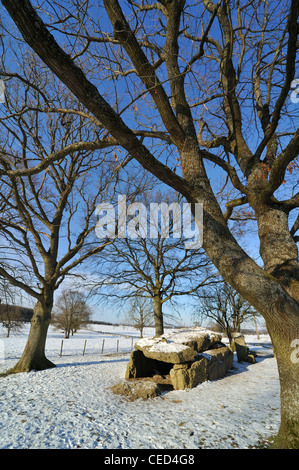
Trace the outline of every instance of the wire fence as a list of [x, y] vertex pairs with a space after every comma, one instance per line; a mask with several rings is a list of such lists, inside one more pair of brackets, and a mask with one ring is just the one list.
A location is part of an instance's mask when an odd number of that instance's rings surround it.
[[[52, 336], [47, 341], [45, 351], [47, 357], [55, 361], [55, 358], [61, 357], [80, 356], [103, 355], [128, 354], [134, 349], [134, 345], [138, 338], [137, 336], [126, 336], [124, 335], [119, 337], [111, 335], [104, 337], [94, 335], [87, 338], [79, 334], [78, 337], [74, 336], [67, 339], [63, 338], [59, 335]], [[20, 358], [24, 350], [27, 340], [26, 336], [16, 335], [8, 338], [0, 337], [0, 363], [1, 369], [6, 367], [6, 360], [16, 360]]]
[[[81, 355], [83, 356], [93, 354], [103, 354], [101, 355], [126, 353], [131, 352], [134, 348], [134, 344], [138, 338], [131, 336], [133, 337], [117, 338], [104, 338], [100, 341], [85, 339], [81, 344], [81, 349], [79, 346], [77, 339], [76, 346], [73, 346], [69, 340], [70, 339], [62, 339], [60, 345], [59, 353], [59, 357], [70, 355]], [[53, 348], [51, 351], [52, 355], [54, 354]]]

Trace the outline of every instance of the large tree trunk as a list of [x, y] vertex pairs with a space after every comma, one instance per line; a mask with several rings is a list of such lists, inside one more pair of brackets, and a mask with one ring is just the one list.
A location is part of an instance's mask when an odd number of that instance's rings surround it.
[[45, 351], [46, 339], [49, 325], [51, 320], [52, 302], [38, 301], [35, 306], [28, 338], [24, 351], [20, 359], [10, 372], [14, 373], [19, 372], [28, 372], [32, 370], [43, 370], [56, 366], [51, 361], [46, 358]]
[[[269, 210], [267, 215], [265, 212], [258, 218], [262, 252], [265, 263], [264, 269], [259, 266], [243, 251], [217, 213], [217, 207], [214, 203], [212, 195], [203, 178], [196, 187], [196, 199], [204, 204], [204, 216], [203, 225], [204, 229], [203, 244], [207, 254], [227, 282], [239, 292], [246, 300], [250, 302], [265, 319], [272, 342], [277, 362], [281, 389], [281, 424], [279, 432], [275, 440], [274, 447], [287, 449], [299, 448], [299, 361], [294, 359], [294, 343], [299, 344], [293, 340], [299, 340], [299, 319], [298, 254], [295, 243], [288, 239], [287, 243], [288, 250], [283, 249], [287, 231], [287, 218], [283, 217], [277, 211]], [[272, 237], [267, 241], [267, 228]], [[208, 196], [202, 197], [202, 189]], [[278, 239], [282, 241], [279, 249]]]
[[[217, 262], [220, 272], [241, 295], [252, 304], [265, 319], [274, 349], [278, 367], [281, 391], [281, 427], [273, 445], [277, 448], [299, 448], [299, 361], [294, 360], [294, 349], [292, 345], [299, 337], [299, 305], [297, 298], [293, 298], [287, 290], [288, 287], [262, 269], [252, 263], [246, 256], [242, 256], [238, 248], [232, 249], [230, 265], [225, 263], [225, 245], [230, 243], [227, 239], [220, 256], [219, 252]], [[210, 247], [207, 251], [213, 255], [215, 247]]]
[[293, 340], [299, 341], [299, 277], [298, 248], [290, 233], [288, 225], [288, 215], [283, 211], [265, 204], [257, 204], [255, 211], [257, 216], [260, 242], [260, 252], [264, 262], [264, 270], [276, 278], [283, 291], [283, 295], [270, 297], [268, 300], [271, 308], [270, 312], [261, 311], [266, 320], [267, 327], [272, 340], [277, 362], [280, 380], [281, 394], [281, 423], [279, 432], [275, 439], [274, 448], [299, 449], [299, 361], [294, 355]]
[[256, 204], [255, 208], [253, 200], [252, 207], [254, 207], [258, 223], [260, 246], [260, 253], [263, 260], [265, 270], [277, 279], [292, 298], [299, 302], [299, 273], [298, 248], [296, 243], [290, 233], [289, 227], [288, 216], [283, 210], [274, 208], [269, 205], [263, 204]]
[[154, 314], [155, 332], [155, 336], [159, 336], [163, 335], [164, 331], [163, 316], [162, 307], [162, 303], [160, 298], [157, 294], [154, 298]]
[[[282, 304], [278, 309], [281, 308], [281, 318], [276, 322], [272, 317], [266, 322], [269, 333], [271, 337], [277, 361], [280, 380], [281, 406], [281, 419], [280, 428], [274, 442], [273, 447], [279, 449], [299, 449], [299, 361], [297, 351], [292, 347], [294, 339], [299, 341], [299, 305], [294, 310], [294, 315], [291, 315], [290, 308]], [[296, 340], [295, 344], [298, 344]]]

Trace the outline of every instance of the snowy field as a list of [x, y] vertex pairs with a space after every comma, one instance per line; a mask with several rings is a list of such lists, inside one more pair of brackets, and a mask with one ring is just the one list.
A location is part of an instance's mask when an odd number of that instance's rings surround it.
[[[58, 367], [49, 370], [12, 375], [0, 379], [0, 449], [243, 449], [256, 448], [278, 431], [280, 416], [280, 403], [278, 373], [276, 363], [268, 336], [263, 334], [258, 342], [256, 336], [246, 336], [247, 345], [258, 352], [257, 364], [238, 363], [235, 357], [233, 369], [223, 378], [212, 382], [206, 382], [191, 390], [171, 391], [151, 400], [128, 401], [123, 397], [113, 394], [109, 387], [123, 379], [133, 341], [139, 337], [135, 329], [94, 324], [90, 329], [82, 330], [69, 339], [63, 339], [63, 334], [50, 329], [46, 347], [47, 355]], [[16, 363], [23, 350], [28, 330], [27, 325], [20, 334], [11, 334], [11, 338], [5, 338], [5, 332], [0, 329], [0, 371], [5, 371]], [[147, 329], [146, 335], [152, 335], [153, 330]]]

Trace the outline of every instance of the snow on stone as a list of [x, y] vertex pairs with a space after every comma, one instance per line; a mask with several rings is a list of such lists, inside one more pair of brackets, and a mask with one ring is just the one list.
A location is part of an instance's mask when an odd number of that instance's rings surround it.
[[143, 338], [137, 341], [136, 346], [141, 349], [146, 347], [150, 352], [162, 352], [166, 353], [175, 352], [180, 352], [189, 348], [183, 344], [192, 341], [201, 336], [208, 334], [212, 337], [216, 334], [204, 328], [198, 327], [191, 328], [179, 330], [166, 334], [164, 334], [160, 337]]
[[178, 353], [184, 350], [188, 349], [188, 347], [178, 342], [175, 342], [168, 339], [163, 341], [163, 339], [155, 338], [146, 338], [137, 342], [137, 346], [141, 348], [147, 347], [148, 351], [151, 352], [161, 352], [165, 353], [178, 352]]

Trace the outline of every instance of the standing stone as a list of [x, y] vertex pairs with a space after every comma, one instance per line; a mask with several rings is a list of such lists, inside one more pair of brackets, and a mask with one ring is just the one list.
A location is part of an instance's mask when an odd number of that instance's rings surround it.
[[208, 380], [207, 364], [207, 360], [204, 358], [199, 358], [201, 359], [195, 361], [191, 366], [189, 370], [189, 387], [192, 388], [205, 381]]
[[222, 377], [226, 374], [227, 370], [231, 369], [233, 364], [233, 353], [229, 347], [224, 346], [219, 348], [206, 351], [203, 355], [207, 360], [207, 370], [208, 380], [215, 380]]
[[199, 353], [195, 360], [191, 363], [179, 364], [174, 365], [170, 372], [170, 377], [174, 390], [183, 390], [187, 388], [192, 388], [205, 381], [210, 380], [215, 380], [224, 376], [228, 370], [232, 367], [233, 361], [233, 354], [229, 347], [224, 346], [219, 348], [209, 350], [203, 353]]
[[237, 333], [234, 337], [234, 342], [237, 356], [238, 362], [245, 362], [256, 363], [255, 354], [253, 351], [250, 351], [246, 344], [245, 339], [243, 334]]
[[185, 388], [189, 388], [189, 381], [188, 364], [174, 364], [174, 365], [170, 372], [170, 379], [171, 379], [174, 390], [184, 390]]
[[128, 399], [132, 401], [134, 400], [141, 399], [145, 400], [154, 398], [161, 395], [162, 391], [161, 387], [157, 383], [149, 381], [144, 381], [139, 380], [130, 382], [128, 381], [123, 381], [114, 385], [109, 388], [114, 393], [118, 395], [123, 395]]

